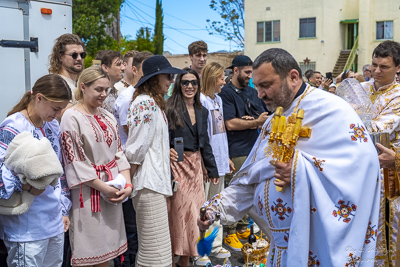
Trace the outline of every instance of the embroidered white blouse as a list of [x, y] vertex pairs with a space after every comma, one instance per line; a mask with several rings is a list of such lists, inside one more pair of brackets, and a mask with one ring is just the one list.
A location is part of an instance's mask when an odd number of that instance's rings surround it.
[[132, 197], [136, 196], [137, 192], [145, 188], [167, 196], [172, 196], [170, 168], [168, 123], [165, 115], [153, 98], [148, 95], [142, 94], [137, 97], [132, 103], [128, 115], [129, 135], [125, 147], [126, 156], [130, 164], [134, 164], [139, 165], [132, 179], [133, 188]]
[[[0, 239], [3, 239], [14, 242], [25, 242], [41, 240], [53, 237], [60, 234], [64, 231], [62, 219], [62, 215], [67, 215], [71, 205], [67, 183], [64, 174], [55, 187], [49, 185], [43, 193], [35, 197], [31, 207], [27, 212], [20, 215], [0, 215]], [[50, 142], [61, 162], [60, 133], [59, 123], [55, 120], [45, 123], [42, 129], [34, 127], [19, 111], [6, 118], [0, 126], [0, 198], [7, 199], [15, 192], [21, 192], [21, 182], [18, 176], [9, 171], [3, 163], [8, 146], [16, 135], [24, 131], [31, 132], [35, 138], [40, 139], [45, 136]]]

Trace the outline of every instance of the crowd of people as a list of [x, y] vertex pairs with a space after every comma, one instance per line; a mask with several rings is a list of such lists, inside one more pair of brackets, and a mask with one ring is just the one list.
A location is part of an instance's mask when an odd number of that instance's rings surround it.
[[[188, 48], [192, 65], [182, 69], [171, 66], [166, 57], [148, 52], [129, 51], [122, 56], [119, 52], [110, 50], [99, 51], [91, 67], [84, 68], [85, 45], [77, 35], [65, 34], [56, 39], [49, 62], [49, 74], [38, 79], [30, 91], [26, 92], [0, 125], [0, 236], [8, 255], [3, 264], [10, 266], [93, 266], [106, 267], [112, 259], [115, 266], [189, 266], [191, 257], [202, 265], [210, 260], [207, 256], [198, 257], [197, 243], [200, 232], [212, 227], [220, 230], [212, 245], [212, 255], [222, 258], [230, 257], [230, 250], [239, 252], [250, 234], [249, 225], [259, 225], [271, 243], [266, 266], [375, 266], [396, 266], [400, 261], [397, 256], [398, 230], [400, 223], [400, 142], [400, 44], [393, 41], [382, 42], [373, 51], [371, 64], [364, 65], [362, 75], [347, 69], [336, 78], [324, 77], [318, 70], [309, 70], [303, 74], [298, 64], [289, 52], [275, 48], [264, 51], [254, 61], [245, 55], [237, 55], [228, 68], [216, 62], [207, 62], [207, 44], [202, 41], [193, 42]], [[368, 132], [356, 111], [340, 97], [334, 95], [338, 84], [347, 79], [357, 79], [373, 106], [372, 131]], [[388, 133], [390, 143], [386, 146], [372, 141], [372, 133]], [[199, 217], [200, 207], [206, 208], [206, 216]], [[226, 78], [226, 69], [230, 70], [230, 76]]]

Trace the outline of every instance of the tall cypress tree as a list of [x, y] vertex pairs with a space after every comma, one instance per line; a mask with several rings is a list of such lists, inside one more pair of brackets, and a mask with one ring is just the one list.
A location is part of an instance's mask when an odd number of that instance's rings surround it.
[[156, 5], [156, 19], [155, 26], [154, 41], [155, 49], [154, 54], [162, 55], [163, 53], [164, 36], [163, 33], [163, 17], [162, 4], [162, 0], [157, 0]]

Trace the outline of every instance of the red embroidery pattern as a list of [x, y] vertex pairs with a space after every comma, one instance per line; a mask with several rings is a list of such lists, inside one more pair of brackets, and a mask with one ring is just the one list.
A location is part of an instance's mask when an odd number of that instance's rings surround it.
[[275, 201], [279, 203], [277, 204], [274, 202], [273, 201], [274, 205], [271, 205], [271, 211], [274, 212], [275, 212], [275, 216], [278, 215], [278, 220], [279, 218], [282, 222], [285, 218], [286, 217], [284, 216], [289, 217], [288, 212], [289, 214], [293, 211], [292, 208], [288, 207], [286, 207], [287, 203], [283, 204], [283, 200], [279, 198]]
[[[104, 136], [106, 144], [110, 147], [112, 143], [113, 139], [113, 137], [111, 133], [111, 130], [113, 127], [107, 127], [106, 124], [100, 119], [104, 119], [109, 125], [109, 123], [101, 113], [101, 117], [99, 116], [94, 116], [94, 117], [103, 131]], [[110, 130], [108, 130], [109, 128]]]
[[288, 242], [289, 240], [289, 233], [285, 233], [285, 236], [283, 237], [284, 241]]
[[105, 262], [108, 260], [112, 259], [123, 253], [127, 250], [127, 241], [126, 243], [116, 250], [112, 251], [100, 256], [83, 258], [74, 258], [72, 254], [71, 261], [72, 265], [75, 266], [94, 265]]
[[349, 257], [347, 258], [348, 262], [348, 263], [345, 264], [346, 267], [350, 267], [349, 266], [353, 267], [357, 266], [357, 265], [361, 258], [359, 256], [353, 257], [353, 254], [351, 253], [349, 253]]
[[82, 148], [79, 145], [80, 140], [78, 134], [74, 131], [71, 132], [67, 131], [68, 132], [63, 132], [61, 135], [61, 141], [63, 157], [65, 164], [70, 164], [74, 161], [85, 161], [86, 159], [85, 155]]
[[372, 226], [370, 225], [372, 224], [370, 220], [367, 229], [365, 241], [365, 244], [369, 244], [371, 242], [371, 238], [374, 241], [376, 241], [377, 233], [376, 228], [375, 230], [376, 225]]
[[319, 160], [315, 157], [313, 157], [315, 167], [318, 168], [321, 173], [323, 170], [322, 166], [325, 161], [326, 160]]
[[313, 253], [312, 251], [309, 251], [308, 266], [309, 267], [320, 266], [320, 263], [318, 259], [317, 260], [317, 255], [313, 256], [312, 257]]
[[350, 215], [351, 216], [355, 216], [355, 214], [351, 212], [354, 211], [356, 211], [357, 207], [357, 206], [353, 204], [349, 205], [350, 203], [350, 201], [347, 202], [347, 204], [345, 204], [345, 201], [341, 200], [338, 201], [339, 206], [334, 206], [339, 210], [333, 210], [333, 214], [335, 218], [339, 216], [338, 222], [339, 221], [343, 218], [343, 222], [347, 223], [351, 221]]
[[358, 138], [360, 141], [361, 142], [367, 142], [368, 140], [368, 139], [365, 134], [365, 130], [364, 126], [359, 126], [357, 123], [357, 127], [355, 124], [351, 124], [350, 127], [350, 129], [353, 130], [348, 133], [354, 134], [351, 136], [351, 140], [353, 141], [357, 141]]
[[101, 135], [100, 131], [97, 128], [93, 123], [92, 119], [93, 118], [89, 117], [89, 121], [95, 136], [97, 144], [98, 143], [100, 142], [100, 139], [99, 139]]
[[114, 140], [117, 140], [118, 134], [116, 128], [116, 126], [111, 122], [110, 122], [104, 114], [100, 114], [98, 115], [89, 117], [89, 121], [91, 125], [93, 131], [96, 138], [96, 142], [104, 142], [110, 147]]

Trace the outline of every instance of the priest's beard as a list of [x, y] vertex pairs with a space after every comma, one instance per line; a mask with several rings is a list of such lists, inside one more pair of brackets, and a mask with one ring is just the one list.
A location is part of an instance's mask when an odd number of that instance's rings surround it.
[[[294, 92], [288, 86], [286, 79], [284, 79], [286, 78], [282, 79], [282, 84], [279, 91], [278, 90], [277, 94], [270, 98], [266, 95], [261, 99], [266, 103], [267, 109], [271, 112], [275, 112], [276, 108], [280, 106], [284, 109], [288, 108], [289, 106], [292, 102], [294, 97]], [[270, 104], [267, 104], [266, 101], [271, 101], [274, 103]]]

